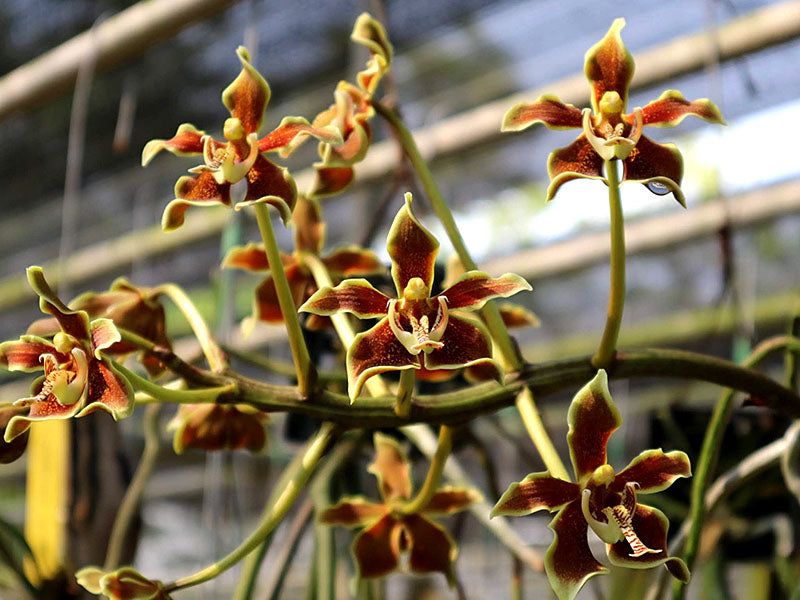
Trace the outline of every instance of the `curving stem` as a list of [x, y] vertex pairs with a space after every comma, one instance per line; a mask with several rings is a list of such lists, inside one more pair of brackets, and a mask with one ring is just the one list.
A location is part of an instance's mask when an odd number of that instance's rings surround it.
[[431, 461], [425, 481], [415, 497], [399, 509], [404, 513], [409, 514], [418, 513], [427, 506], [440, 486], [442, 476], [446, 462], [452, 447], [452, 428], [446, 424], [440, 427], [437, 447]]

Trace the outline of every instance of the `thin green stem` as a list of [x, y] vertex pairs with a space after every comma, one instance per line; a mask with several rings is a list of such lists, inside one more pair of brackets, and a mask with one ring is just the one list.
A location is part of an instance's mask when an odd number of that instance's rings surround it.
[[438, 444], [430, 464], [425, 481], [415, 497], [407, 503], [401, 507], [402, 512], [409, 514], [413, 514], [418, 512], [425, 508], [441, 485], [441, 480], [445, 465], [452, 448], [452, 428], [447, 425], [442, 425], [439, 431]]
[[[298, 510], [289, 528], [285, 541], [280, 550], [280, 554], [275, 560], [276, 570], [267, 588], [267, 593], [263, 596], [269, 600], [278, 600], [287, 574], [298, 548], [304, 532], [313, 517], [314, 507], [312, 500], [307, 499]], [[249, 600], [250, 596], [235, 596], [233, 600]]]
[[132, 522], [140, 504], [145, 487], [155, 466], [160, 447], [159, 423], [162, 406], [157, 403], [146, 407], [144, 414], [144, 449], [132, 480], [125, 493], [116, 516], [109, 539], [104, 566], [105, 571], [115, 570], [119, 565]]
[[202, 350], [211, 370], [215, 372], [223, 372], [228, 366], [227, 357], [218, 345], [201, 314], [184, 290], [175, 284], [167, 283], [156, 287], [157, 292], [162, 293], [172, 300], [187, 320], [201, 346]]
[[620, 196], [616, 161], [606, 161], [605, 166], [609, 197], [611, 245], [610, 262], [611, 270], [607, 317], [604, 331], [598, 349], [592, 359], [592, 364], [597, 368], [607, 369], [613, 361], [616, 351], [616, 346], [622, 320], [625, 295], [625, 254], [624, 221]]
[[302, 395], [306, 396], [310, 393], [313, 386], [314, 372], [297, 313], [295, 304], [284, 269], [267, 206], [263, 204], [256, 204], [254, 207], [259, 229], [265, 246], [267, 259], [275, 286], [279, 304], [283, 317], [289, 340], [291, 351], [295, 364], [299, 388]]
[[529, 387], [525, 387], [518, 396], [515, 403], [528, 433], [551, 476], [567, 481], [571, 479], [546, 430], [539, 411], [533, 399], [533, 393]]
[[233, 566], [258, 547], [282, 520], [298, 496], [304, 489], [313, 472], [335, 436], [336, 426], [330, 423], [323, 423], [316, 435], [300, 456], [300, 460], [292, 462], [282, 478], [286, 484], [276, 488], [278, 495], [262, 515], [256, 528], [242, 544], [217, 562], [193, 574], [167, 584], [163, 588], [165, 592], [188, 588], [212, 579]]
[[[699, 457], [694, 469], [692, 485], [690, 513], [688, 519], [691, 524], [682, 558], [691, 570], [696, 558], [705, 515], [705, 495], [709, 480], [716, 466], [722, 437], [733, 409], [734, 389], [728, 389], [722, 394], [715, 407], [708, 425]], [[779, 336], [760, 343], [742, 365], [748, 368], [755, 366], [771, 353], [779, 350], [800, 351], [800, 339], [790, 336]], [[687, 586], [676, 581], [673, 585], [673, 600], [679, 600], [685, 597]]]
[[[301, 255], [301, 259], [311, 272], [315, 282], [319, 288], [326, 287], [333, 287], [334, 283], [326, 266], [316, 255], [304, 251]], [[339, 337], [345, 347], [349, 347], [355, 336], [352, 326], [346, 314], [342, 313], [334, 313], [330, 318]]]
[[414, 390], [415, 378], [415, 370], [411, 369], [405, 369], [400, 372], [400, 379], [397, 391], [395, 406], [395, 414], [399, 417], [404, 418], [408, 418], [411, 412], [412, 400], [412, 395]]
[[222, 395], [237, 394], [237, 384], [233, 382], [217, 387], [187, 390], [173, 389], [156, 384], [128, 369], [115, 361], [111, 361], [114, 367], [137, 389], [151, 396], [151, 400], [143, 399], [137, 400], [137, 404], [172, 403], [176, 404], [209, 403], [217, 402]]

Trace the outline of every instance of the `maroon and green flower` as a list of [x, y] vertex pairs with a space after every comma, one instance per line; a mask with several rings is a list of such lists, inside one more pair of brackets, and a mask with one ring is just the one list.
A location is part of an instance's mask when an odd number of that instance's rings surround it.
[[376, 476], [383, 502], [371, 502], [362, 497], [347, 497], [322, 512], [319, 518], [325, 524], [364, 528], [354, 539], [351, 549], [360, 578], [372, 578], [384, 576], [398, 569], [401, 555], [408, 553], [408, 569], [417, 574], [440, 572], [447, 577], [449, 584], [453, 582], [453, 565], [458, 551], [455, 543], [445, 529], [430, 518], [450, 515], [463, 510], [482, 499], [475, 490], [445, 486], [436, 491], [427, 506], [415, 513], [404, 512], [404, 506], [411, 500], [412, 490], [409, 461], [397, 442], [391, 437], [376, 432], [374, 437], [375, 459], [368, 470]]
[[163, 591], [163, 586], [160, 581], [148, 579], [131, 567], [123, 567], [115, 571], [107, 572], [97, 567], [90, 566], [79, 570], [76, 574], [76, 579], [79, 584], [92, 594], [105, 596], [109, 600], [169, 600], [169, 595]]
[[637, 502], [637, 494], [648, 494], [667, 489], [677, 478], [692, 476], [688, 456], [679, 450], [665, 453], [661, 449], [644, 451], [618, 474], [607, 462], [607, 444], [611, 435], [621, 424], [621, 417], [609, 394], [606, 371], [600, 370], [595, 378], [577, 393], [571, 404], [568, 415], [569, 429], [567, 440], [577, 483], [552, 477], [548, 472], [532, 473], [520, 482], [511, 485], [494, 507], [492, 515], [524, 516], [540, 510], [559, 511], [549, 525], [556, 535], [546, 554], [545, 565], [550, 584], [560, 600], [571, 600], [589, 578], [607, 571], [595, 558], [588, 545], [587, 532], [590, 527], [605, 544], [608, 557], [613, 565], [632, 568], [647, 568], [663, 564], [672, 575], [681, 581], [688, 582], [690, 572], [680, 558], [667, 556], [667, 534], [669, 523], [665, 515], [657, 509]]
[[536, 123], [542, 123], [550, 129], [582, 129], [583, 133], [570, 145], [552, 152], [547, 163], [550, 180], [546, 200], [551, 200], [562, 184], [575, 178], [604, 179], [603, 168], [605, 161], [621, 160], [623, 164], [622, 180], [645, 184], [653, 192], [660, 195], [672, 192], [680, 204], [686, 205], [680, 187], [683, 171], [682, 157], [675, 144], [659, 144], [642, 135], [642, 128], [647, 125], [660, 126], [674, 126], [691, 114], [712, 123], [725, 123], [718, 107], [707, 98], [688, 102], [679, 91], [667, 90], [656, 100], [625, 114], [628, 98], [628, 91], [634, 72], [634, 61], [621, 39], [620, 32], [626, 21], [620, 17], [614, 21], [604, 38], [587, 52], [585, 59], [585, 73], [592, 87], [591, 108], [581, 110], [570, 104], [564, 104], [554, 95], [543, 95], [531, 103], [518, 103], [505, 114], [502, 131], [521, 131]]
[[175, 135], [169, 140], [156, 139], [148, 142], [143, 151], [142, 162], [144, 167], [163, 149], [180, 156], [203, 155], [204, 164], [189, 170], [196, 175], [180, 177], [175, 187], [176, 199], [169, 203], [163, 214], [162, 223], [163, 230], [174, 230], [183, 224], [186, 210], [192, 206], [231, 205], [231, 186], [242, 180], [246, 180], [246, 193], [243, 201], [236, 204], [237, 209], [259, 203], [271, 204], [278, 210], [284, 223], [288, 222], [297, 197], [296, 185], [288, 170], [275, 164], [266, 157], [264, 153], [281, 151], [284, 156], [292, 145], [309, 136], [315, 137], [334, 147], [342, 143], [341, 133], [335, 126], [312, 126], [306, 119], [298, 117], [285, 117], [276, 129], [259, 139], [259, 134], [271, 93], [267, 82], [251, 64], [247, 50], [242, 46], [236, 50], [242, 66], [241, 74], [222, 92], [222, 100], [232, 116], [224, 122], [223, 133], [225, 141], [219, 141], [188, 123], [180, 125]]
[[[300, 196], [292, 216], [294, 232], [295, 251], [290, 255], [282, 254], [282, 262], [296, 308], [306, 301], [317, 289], [314, 278], [304, 259], [305, 255], [318, 256], [334, 281], [340, 281], [346, 277], [375, 275], [384, 272], [384, 267], [374, 252], [355, 246], [349, 246], [337, 249], [326, 256], [320, 257], [325, 241], [325, 224], [322, 219], [319, 203]], [[257, 319], [268, 323], [282, 323], [283, 319], [273, 278], [268, 273], [256, 289], [252, 316], [243, 323], [246, 332], [252, 329]], [[245, 246], [232, 248], [224, 260], [222, 266], [239, 268], [253, 272], [270, 271], [263, 243], [252, 243]], [[311, 314], [304, 325], [309, 329], [315, 330], [327, 327], [330, 322], [328, 318]]]
[[44, 371], [44, 375], [33, 382], [31, 396], [15, 401], [15, 406], [28, 407], [27, 414], [12, 416], [5, 429], [4, 439], [7, 443], [27, 431], [31, 422], [50, 419], [64, 419], [83, 416], [99, 409], [109, 412], [117, 420], [131, 415], [134, 405], [133, 390], [129, 383], [101, 353], [120, 341], [122, 337], [113, 322], [107, 318], [90, 319], [86, 311], [69, 309], [55, 294], [46, 281], [40, 267], [32, 266], [27, 271], [29, 283], [40, 298], [40, 309], [56, 318], [60, 329], [51, 340], [33, 335], [22, 335], [19, 340], [0, 343], [0, 366], [12, 371]]
[[496, 279], [478, 271], [467, 272], [441, 293], [431, 297], [435, 261], [440, 244], [419, 222], [411, 212], [411, 194], [405, 194], [405, 204], [398, 213], [389, 232], [387, 247], [392, 263], [392, 275], [398, 296], [392, 299], [376, 289], [364, 279], [348, 279], [333, 288], [325, 287], [315, 293], [299, 310], [327, 316], [339, 312], [349, 312], [362, 319], [379, 318], [379, 322], [369, 330], [357, 335], [348, 349], [346, 358], [350, 399], [354, 402], [368, 378], [387, 371], [414, 369], [456, 369], [478, 365], [491, 369], [496, 380], [502, 379], [502, 370], [492, 358], [492, 346], [487, 330], [481, 321], [463, 313], [480, 309], [489, 299], [509, 296], [532, 288], [525, 280], [515, 274], [506, 274]]
[[206, 451], [246, 449], [252, 452], [259, 452], [265, 448], [267, 440], [267, 425], [269, 421], [267, 413], [245, 405], [213, 404], [182, 404], [167, 429], [174, 431], [173, 448], [178, 455], [188, 448], [192, 448]]

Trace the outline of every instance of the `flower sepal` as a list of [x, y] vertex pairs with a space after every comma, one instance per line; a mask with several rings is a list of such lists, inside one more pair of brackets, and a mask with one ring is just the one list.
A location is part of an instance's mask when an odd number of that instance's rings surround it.
[[130, 567], [125, 567], [109, 572], [98, 567], [90, 566], [79, 570], [75, 576], [78, 584], [92, 594], [105, 596], [109, 600], [169, 600], [167, 593], [163, 591], [163, 587], [160, 581], [148, 579], [136, 570]]

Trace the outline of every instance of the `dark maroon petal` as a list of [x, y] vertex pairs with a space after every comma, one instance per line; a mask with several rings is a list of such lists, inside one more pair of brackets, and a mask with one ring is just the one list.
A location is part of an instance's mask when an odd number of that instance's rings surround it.
[[409, 567], [413, 572], [422, 573], [441, 572], [447, 577], [448, 582], [452, 584], [454, 578], [453, 567], [458, 551], [455, 543], [442, 526], [421, 515], [412, 514], [404, 517], [403, 522], [409, 534], [410, 542]]
[[315, 180], [311, 188], [313, 191], [313, 199], [321, 198], [338, 194], [347, 189], [353, 181], [355, 173], [353, 168], [349, 167], [333, 167], [315, 166], [316, 172]]
[[444, 516], [456, 513], [464, 510], [483, 499], [480, 493], [474, 489], [458, 488], [451, 486], [443, 486], [435, 493], [429, 502], [421, 512], [426, 515], [431, 516]]
[[580, 502], [572, 502], [563, 507], [548, 526], [554, 531], [555, 537], [545, 556], [545, 567], [551, 587], [560, 599], [572, 600], [587, 580], [596, 575], [606, 572], [605, 568], [595, 559], [590, 550], [587, 538], [587, 524], [581, 512]]
[[430, 370], [441, 369], [453, 369], [483, 363], [491, 363], [492, 346], [488, 332], [482, 322], [477, 319], [471, 319], [450, 312], [448, 323], [442, 338], [443, 347], [436, 349], [425, 355], [425, 368]]
[[339, 312], [349, 312], [360, 318], [376, 318], [388, 314], [387, 304], [390, 299], [376, 289], [364, 279], [349, 279], [342, 282], [334, 288], [324, 287], [313, 294], [298, 310], [326, 316]]
[[300, 252], [309, 252], [318, 256], [324, 245], [326, 225], [322, 217], [321, 208], [318, 201], [299, 195], [292, 217], [291, 222], [294, 232], [295, 251]]
[[102, 360], [90, 359], [89, 364], [87, 404], [77, 416], [83, 416], [99, 410], [107, 411], [117, 420], [130, 416], [134, 407], [134, 396], [133, 389], [128, 381], [111, 365]]
[[69, 355], [58, 352], [50, 341], [34, 336], [26, 335], [17, 340], [3, 342], [0, 346], [0, 366], [12, 371], [35, 371], [43, 368], [40, 358], [42, 354], [52, 354], [60, 365], [70, 359]]
[[496, 515], [524, 516], [540, 510], [548, 510], [552, 512], [561, 508], [566, 504], [579, 498], [579, 488], [577, 484], [552, 477], [548, 472], [531, 473], [518, 483], [512, 483], [496, 504], [491, 514]]
[[362, 249], [357, 246], [350, 246], [335, 250], [329, 255], [321, 260], [334, 277], [355, 277], [379, 274], [385, 272], [385, 268], [383, 264], [373, 251]]
[[[234, 247], [229, 250], [221, 265], [224, 268], [237, 268], [252, 272], [261, 272], [270, 270], [270, 266], [265, 251], [264, 243], [258, 243], [254, 242], [243, 246]], [[296, 259], [292, 256], [281, 253], [281, 258], [284, 266], [296, 263]]]
[[582, 133], [573, 143], [568, 146], [552, 151], [548, 160], [548, 171], [550, 182], [547, 192], [547, 201], [551, 201], [562, 184], [577, 178], [603, 179], [603, 159], [599, 156], [586, 138]]
[[622, 100], [624, 107], [627, 102], [629, 86], [633, 76], [635, 65], [632, 57], [622, 41], [620, 34], [621, 30], [625, 25], [625, 19], [619, 18], [614, 21], [603, 39], [592, 47], [586, 54], [585, 63], [585, 73], [593, 88], [592, 105], [595, 114], [599, 113], [600, 100], [605, 92], [613, 91], [617, 92]]
[[394, 220], [389, 233], [387, 243], [388, 252], [392, 262], [392, 275], [397, 289], [398, 297], [401, 298], [409, 280], [415, 277], [421, 278], [430, 291], [432, 285], [435, 259], [438, 253], [439, 243], [431, 233], [420, 224], [411, 211], [412, 196], [408, 192], [405, 196], [405, 203], [398, 213]]
[[406, 500], [410, 498], [412, 489], [410, 474], [410, 464], [406, 454], [395, 439], [390, 436], [378, 432], [374, 433], [375, 459], [368, 467], [368, 471], [377, 477], [380, 493], [386, 503], [396, 500]]
[[541, 123], [551, 129], [559, 129], [580, 128], [582, 124], [582, 111], [571, 104], [564, 104], [554, 95], [548, 94], [541, 96], [531, 103], [520, 103], [515, 105], [505, 114], [501, 128], [502, 131], [521, 131], [536, 123]]
[[242, 66], [242, 70], [235, 80], [223, 91], [222, 98], [223, 102], [230, 112], [232, 117], [238, 118], [247, 133], [259, 132], [265, 111], [270, 99], [270, 89], [266, 81], [256, 69], [251, 65], [249, 53], [244, 47], [240, 46], [237, 50], [237, 54]]
[[[254, 309], [254, 316], [259, 320], [270, 323], [280, 323], [284, 321], [282, 310], [281, 310], [273, 277], [269, 274], [262, 281], [256, 289]], [[307, 273], [297, 265], [290, 265], [285, 271], [290, 290], [296, 307], [301, 305], [306, 296], [306, 292], [313, 283]]]
[[261, 154], [259, 154], [255, 162], [246, 175], [247, 189], [244, 200], [236, 205], [237, 210], [259, 203], [264, 203], [272, 205], [277, 209], [284, 224], [288, 224], [297, 199], [297, 191], [295, 182], [287, 169], [276, 165]]
[[[662, 126], [675, 126], [688, 116], [696, 116], [712, 123], [725, 124], [718, 107], [708, 99], [704, 98], [691, 102], [687, 101], [679, 91], [673, 90], [666, 90], [658, 99], [648, 104], [642, 109], [643, 125]], [[628, 115], [628, 120], [632, 122], [632, 117]]]
[[252, 452], [259, 452], [265, 447], [267, 439], [266, 428], [269, 420], [266, 413], [251, 408], [232, 405], [206, 404], [185, 404], [180, 406], [168, 429], [174, 431], [173, 446], [176, 454], [182, 454], [187, 447], [207, 451], [247, 449]]
[[121, 335], [119, 331], [112, 320], [107, 318], [98, 318], [90, 322], [91, 336], [91, 343], [95, 358], [100, 358], [100, 352], [109, 348], [121, 340]]
[[162, 216], [162, 230], [167, 231], [172, 231], [183, 225], [186, 211], [192, 206], [231, 205], [230, 192], [231, 183], [218, 184], [212, 172], [204, 169], [198, 176], [184, 176], [179, 179], [175, 187], [175, 194], [176, 198], [167, 205]]
[[291, 152], [309, 137], [314, 137], [324, 143], [340, 146], [343, 142], [340, 131], [335, 127], [314, 127], [303, 117], [284, 117], [278, 127], [260, 140], [258, 146], [260, 152], [265, 152], [281, 150], [290, 147]]
[[348, 497], [341, 500], [336, 504], [325, 509], [319, 517], [320, 522], [330, 525], [340, 525], [349, 527], [362, 526], [373, 522], [389, 513], [388, 506], [368, 501], [361, 497]]
[[653, 493], [666, 489], [678, 478], [691, 476], [691, 465], [688, 457], [684, 452], [676, 451], [665, 453], [660, 449], [644, 451], [633, 460], [627, 467], [617, 474], [613, 483], [609, 486], [612, 491], [621, 492], [627, 483], [636, 483], [640, 486], [636, 489], [638, 493]]
[[511, 273], [507, 273], [497, 278], [492, 278], [485, 273], [478, 271], [471, 271], [464, 274], [449, 287], [436, 297], [447, 296], [447, 304], [449, 309], [471, 310], [477, 310], [484, 306], [487, 301], [493, 298], [501, 297], [505, 298], [524, 290], [532, 290], [531, 286], [521, 277]]
[[501, 303], [498, 306], [503, 322], [507, 328], [540, 327], [541, 323], [540, 319], [531, 311], [524, 307], [513, 303]]
[[82, 342], [89, 342], [90, 338], [89, 329], [89, 318], [85, 311], [75, 311], [67, 307], [54, 292], [45, 279], [41, 267], [31, 266], [26, 271], [29, 283], [40, 299], [40, 309], [56, 318], [62, 331]]
[[371, 329], [357, 335], [348, 349], [346, 360], [348, 376], [348, 393], [352, 402], [357, 398], [366, 380], [374, 375], [393, 370], [418, 369], [420, 365], [417, 357], [410, 354], [406, 349], [397, 339], [392, 331], [388, 318], [384, 318]]
[[607, 464], [606, 450], [609, 437], [621, 424], [622, 420], [619, 412], [614, 404], [609, 392], [606, 371], [600, 370], [595, 377], [576, 394], [570, 406], [568, 414], [569, 430], [567, 437], [572, 462], [577, 480], [580, 482], [600, 466]]
[[683, 164], [682, 157], [675, 144], [661, 144], [654, 142], [645, 136], [641, 136], [631, 153], [623, 162], [624, 167], [622, 181], [627, 182], [631, 181], [647, 185], [660, 184], [667, 187], [664, 192], [671, 191], [679, 203], [685, 206], [685, 200], [680, 188], [683, 172]]
[[373, 578], [383, 576], [397, 569], [400, 550], [400, 538], [402, 534], [401, 526], [390, 513], [357, 535], [352, 546], [352, 551], [357, 567], [359, 576], [363, 578]]

